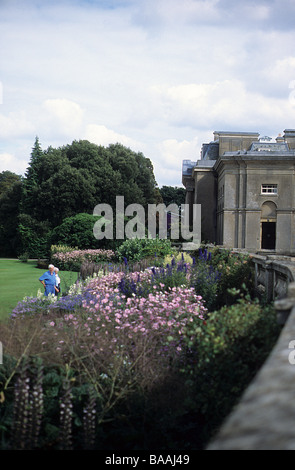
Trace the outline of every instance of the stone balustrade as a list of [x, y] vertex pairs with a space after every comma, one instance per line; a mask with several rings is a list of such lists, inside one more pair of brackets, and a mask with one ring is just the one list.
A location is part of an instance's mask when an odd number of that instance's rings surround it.
[[267, 301], [283, 298], [287, 295], [288, 284], [295, 281], [295, 263], [294, 258], [286, 257], [280, 257], [274, 255], [270, 256], [252, 255], [252, 260], [255, 267], [255, 287], [258, 295], [264, 296]]

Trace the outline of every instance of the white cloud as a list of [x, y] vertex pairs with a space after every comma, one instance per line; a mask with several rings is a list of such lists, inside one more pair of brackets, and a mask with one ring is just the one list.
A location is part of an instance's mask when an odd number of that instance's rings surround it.
[[174, 181], [174, 186], [181, 186], [182, 170], [182, 161], [185, 159], [196, 161], [200, 156], [199, 148], [200, 144], [198, 137], [196, 137], [191, 141], [186, 140], [178, 141], [175, 139], [168, 139], [163, 141], [156, 145], [156, 149], [155, 150], [157, 157], [153, 162], [155, 174], [159, 177], [157, 179], [159, 186], [168, 185], [170, 180]]
[[90, 124], [86, 127], [86, 131], [83, 138], [87, 140], [98, 145], [107, 146], [111, 144], [121, 143], [123, 145], [132, 149], [136, 151], [137, 148], [141, 146], [141, 144], [126, 136], [118, 133], [111, 129], [108, 129], [105, 125]]
[[[211, 139], [213, 130], [247, 130], [272, 135], [294, 126], [295, 108], [288, 95], [293, 91], [288, 84], [295, 79], [295, 59], [294, 0], [251, 0], [244, 2], [233, 0], [138, 0], [70, 1], [28, 0], [24, 2], [2, 0], [0, 4], [0, 42], [6, 46], [2, 50], [0, 76], [0, 131], [2, 160], [18, 171], [21, 160], [28, 162], [35, 135], [39, 136], [42, 147], [65, 145], [76, 139], [84, 138], [101, 145], [119, 142], [136, 151], [142, 151], [154, 164], [156, 178], [159, 184], [180, 184], [182, 159], [198, 160], [202, 143]], [[1, 105], [1, 87], [3, 83], [3, 102]]]
[[244, 129], [248, 126], [252, 130], [255, 125], [258, 131], [261, 125], [274, 126], [281, 122], [291, 122], [294, 118], [294, 110], [287, 99], [265, 98], [260, 94], [248, 91], [244, 83], [238, 80], [226, 80], [222, 82], [194, 84], [183, 85], [165, 88], [161, 87], [155, 88], [154, 92], [159, 94], [159, 98], [162, 103], [162, 113], [169, 122], [204, 129], [223, 126], [235, 129], [240, 126]]
[[43, 125], [49, 126], [49, 133], [54, 133], [67, 137], [72, 137], [80, 133], [83, 122], [84, 113], [78, 103], [62, 98], [64, 99], [46, 99], [42, 105], [44, 111], [43, 116]]
[[0, 172], [8, 170], [13, 172], [17, 174], [24, 174], [27, 167], [28, 166], [26, 161], [17, 159], [14, 155], [7, 153], [0, 153]]
[[28, 119], [24, 110], [19, 112], [11, 112], [6, 116], [0, 113], [0, 138], [4, 139], [19, 138], [34, 132], [34, 126]]
[[271, 84], [273, 90], [277, 90], [277, 94], [280, 91], [286, 95], [288, 86], [291, 81], [295, 79], [295, 55], [287, 56], [283, 58], [278, 58], [271, 64], [265, 68], [264, 75], [264, 82], [269, 88]]
[[163, 170], [168, 167], [179, 170], [181, 168], [182, 160], [185, 159], [192, 159], [194, 155], [196, 161], [197, 157], [200, 144], [198, 137], [197, 137], [191, 141], [185, 140], [180, 142], [175, 139], [168, 139], [158, 144], [159, 153], [162, 157], [161, 158], [161, 162]]
[[148, 25], [152, 27], [159, 26], [173, 27], [178, 28], [184, 24], [199, 23], [213, 23], [221, 17], [216, 7], [219, 1], [220, 0], [182, 0], [181, 2], [178, 0], [149, 0], [151, 1], [141, 3], [136, 15], [135, 16], [135, 20], [141, 24]]

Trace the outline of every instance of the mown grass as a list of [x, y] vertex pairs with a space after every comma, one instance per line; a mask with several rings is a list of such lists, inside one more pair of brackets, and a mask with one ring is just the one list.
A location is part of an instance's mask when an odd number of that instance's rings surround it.
[[[43, 288], [39, 281], [39, 277], [43, 274], [44, 270], [37, 268], [37, 261], [30, 261], [23, 263], [16, 259], [15, 260], [1, 259], [0, 262], [0, 321], [6, 319], [18, 302], [26, 296], [31, 296], [36, 297], [39, 288], [43, 289]], [[62, 293], [63, 292], [70, 287], [69, 286], [77, 280], [77, 272], [60, 272], [61, 284]]]

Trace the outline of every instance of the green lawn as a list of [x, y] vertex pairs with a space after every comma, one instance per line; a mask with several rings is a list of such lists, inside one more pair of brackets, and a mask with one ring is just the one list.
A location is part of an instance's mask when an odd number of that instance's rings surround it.
[[[38, 278], [43, 274], [44, 270], [38, 269], [36, 261], [28, 261], [27, 263], [23, 263], [18, 260], [12, 260], [0, 259], [0, 320], [7, 318], [9, 314], [16, 305], [18, 301], [23, 299], [26, 296], [36, 297], [38, 289], [44, 290]], [[77, 280], [77, 272], [59, 272], [61, 280], [61, 288], [63, 293], [72, 284]]]

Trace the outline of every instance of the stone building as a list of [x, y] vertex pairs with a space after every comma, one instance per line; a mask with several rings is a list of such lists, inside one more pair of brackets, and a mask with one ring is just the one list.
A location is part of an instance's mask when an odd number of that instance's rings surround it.
[[211, 242], [231, 248], [243, 248], [252, 252], [269, 252], [279, 254], [291, 255], [295, 254], [295, 140], [295, 129], [286, 129], [283, 136], [279, 135], [274, 141], [267, 137], [260, 137], [259, 133], [245, 132], [214, 132], [214, 141], [202, 145], [200, 159], [194, 162], [187, 160], [183, 160], [182, 181], [186, 189], [186, 201], [192, 209], [193, 204], [201, 204], [201, 215], [202, 241]]

